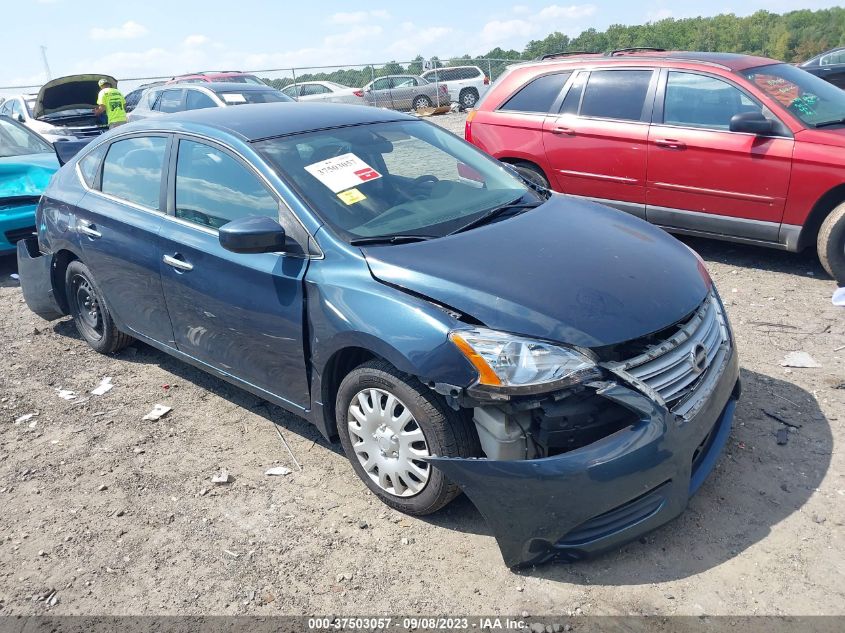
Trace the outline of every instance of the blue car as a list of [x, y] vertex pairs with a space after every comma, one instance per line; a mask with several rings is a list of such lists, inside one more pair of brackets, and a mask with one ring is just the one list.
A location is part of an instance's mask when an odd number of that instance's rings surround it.
[[284, 103], [202, 110], [123, 126], [98, 138], [58, 172], [38, 206], [38, 238], [18, 243], [18, 261], [24, 295], [31, 309], [48, 320], [71, 314], [81, 336], [97, 351], [113, 354], [136, 338], [310, 420], [326, 438], [338, 438], [360, 480], [385, 504], [417, 516], [437, 511], [463, 490], [486, 518], [509, 566], [578, 559], [616, 546], [676, 517], [711, 470], [728, 436], [740, 388], [736, 348], [722, 303], [701, 260], [691, 249], [656, 227], [619, 211], [550, 192], [520, 179], [514, 171], [435, 125], [395, 112], [346, 105]]
[[58, 170], [59, 164], [54, 148], [42, 138], [19, 123], [5, 116], [0, 116], [0, 256], [15, 252], [15, 245], [18, 240], [35, 234], [35, 211], [39, 199], [54, 173]]

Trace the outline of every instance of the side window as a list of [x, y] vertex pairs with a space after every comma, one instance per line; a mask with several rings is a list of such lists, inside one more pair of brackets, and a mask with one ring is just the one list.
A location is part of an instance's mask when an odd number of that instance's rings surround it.
[[736, 114], [748, 112], [763, 112], [759, 106], [736, 87], [722, 80], [697, 74], [680, 72], [669, 72], [665, 93], [663, 118], [665, 124], [708, 129], [729, 130], [731, 118]]
[[570, 75], [572, 72], [566, 72], [538, 77], [526, 85], [501, 106], [498, 110], [544, 113], [548, 113]]
[[303, 96], [317, 95], [327, 93], [331, 91], [329, 89], [319, 84], [309, 84], [302, 87], [301, 94]]
[[845, 64], [845, 49], [833, 52], [820, 58], [819, 63], [820, 66], [837, 65]]
[[217, 107], [217, 105], [210, 96], [198, 90], [186, 90], [186, 110], [192, 110]]
[[136, 137], [111, 143], [103, 165], [101, 189], [104, 193], [156, 210], [160, 208], [159, 204], [164, 158], [168, 140], [163, 137]]
[[82, 158], [79, 163], [80, 172], [84, 181], [89, 188], [95, 188], [97, 177], [99, 174], [101, 164], [106, 152], [107, 145], [103, 144]]
[[579, 109], [583, 92], [587, 77], [589, 76], [589, 72], [580, 72], [576, 77], [570, 86], [568, 91], [561, 105], [560, 114], [577, 114]]
[[16, 120], [18, 120], [18, 117], [23, 115], [23, 110], [19, 101], [14, 99], [11, 103], [11, 111], [10, 116]]
[[0, 107], [0, 115], [3, 115], [10, 116], [11, 112], [11, 102], [7, 102], [3, 104], [2, 103], [2, 107]]
[[591, 72], [585, 89], [580, 112], [581, 116], [621, 120], [638, 121], [642, 120], [645, 101], [653, 72], [649, 70], [605, 70]]
[[207, 145], [182, 139], [179, 144], [176, 172], [175, 195], [175, 216], [209, 228], [217, 229], [232, 220], [252, 215], [260, 215], [279, 220], [279, 206], [276, 200], [253, 173], [227, 153]]
[[167, 90], [163, 91], [159, 100], [155, 108], [161, 112], [168, 113], [183, 111], [183, 97], [184, 91], [180, 89], [178, 90]]
[[298, 86], [292, 85], [283, 89], [282, 92], [287, 96], [295, 99], [298, 95]]
[[386, 78], [381, 78], [374, 81], [371, 87], [372, 90], [384, 90], [389, 88], [390, 84], [390, 79], [385, 77]]

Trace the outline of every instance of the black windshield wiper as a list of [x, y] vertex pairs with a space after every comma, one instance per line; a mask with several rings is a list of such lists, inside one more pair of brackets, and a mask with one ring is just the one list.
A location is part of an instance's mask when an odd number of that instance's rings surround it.
[[845, 124], [845, 118], [841, 119], [833, 120], [812, 124], [814, 128], [818, 128], [836, 125]]
[[420, 235], [385, 235], [383, 236], [377, 236], [357, 238], [350, 240], [349, 244], [355, 246], [368, 245], [395, 244], [404, 243], [408, 243], [432, 239], [436, 236]]
[[515, 210], [536, 208], [542, 204], [542, 202], [521, 203], [514, 201], [514, 202], [494, 208], [465, 225], [451, 232], [447, 235], [452, 235], [466, 231], [487, 223], [508, 212]]

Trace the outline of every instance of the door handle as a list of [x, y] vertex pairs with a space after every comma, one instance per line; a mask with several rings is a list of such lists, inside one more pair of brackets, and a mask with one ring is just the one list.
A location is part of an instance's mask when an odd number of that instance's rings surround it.
[[179, 270], [185, 271], [189, 271], [193, 269], [193, 265], [188, 262], [184, 261], [178, 253], [173, 256], [164, 255], [162, 259], [163, 262], [168, 265]]
[[96, 230], [96, 225], [83, 221], [79, 221], [77, 224], [77, 231], [93, 239], [100, 238], [102, 237], [102, 234]]
[[562, 135], [574, 136], [576, 132], [572, 129], [564, 126], [554, 126], [551, 131], [553, 134]]
[[673, 139], [655, 139], [655, 145], [666, 148], [673, 149], [677, 149], [681, 150], [686, 148], [686, 144], [680, 141]]

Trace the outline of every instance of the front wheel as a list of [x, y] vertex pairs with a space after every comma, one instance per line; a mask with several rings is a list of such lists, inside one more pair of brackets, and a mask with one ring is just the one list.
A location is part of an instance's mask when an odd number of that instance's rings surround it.
[[421, 95], [414, 98], [412, 102], [413, 109], [416, 110], [423, 108], [431, 107], [433, 104], [432, 100], [428, 97], [424, 95]]
[[474, 107], [477, 103], [479, 99], [478, 92], [474, 89], [469, 88], [462, 91], [459, 96], [459, 102], [461, 106], [465, 109], [470, 109]]
[[80, 335], [95, 351], [105, 354], [115, 353], [132, 342], [132, 338], [118, 330], [89, 269], [82, 262], [75, 260], [68, 265], [65, 278], [66, 295], [70, 314]]
[[833, 209], [821, 225], [817, 240], [818, 255], [824, 269], [836, 280], [839, 285], [845, 285], [845, 202]]
[[472, 457], [481, 455], [478, 440], [471, 423], [458, 413], [450, 409], [417, 380], [400, 372], [386, 361], [373, 361], [361, 365], [345, 377], [340, 386], [336, 400], [336, 420], [342, 446], [356, 473], [374, 494], [391, 507], [411, 515], [425, 515], [439, 510], [459, 494], [459, 488], [424, 460], [433, 455], [448, 457]]

